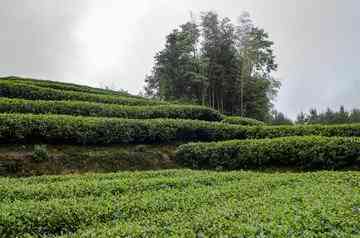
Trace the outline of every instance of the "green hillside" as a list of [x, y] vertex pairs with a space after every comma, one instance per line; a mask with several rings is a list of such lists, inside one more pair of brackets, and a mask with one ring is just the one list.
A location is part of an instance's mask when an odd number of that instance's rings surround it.
[[[133, 147], [140, 145], [156, 145], [165, 148], [169, 145], [180, 145], [190, 142], [205, 142], [247, 139], [251, 146], [242, 147], [242, 141], [236, 142], [213, 143], [206, 146], [192, 144], [180, 146], [175, 157], [176, 146], [169, 157], [171, 163], [180, 166], [192, 167], [196, 164], [200, 164], [200, 158], [209, 155], [206, 159], [211, 161], [212, 166], [196, 166], [200, 168], [224, 168], [228, 170], [252, 167], [257, 168], [272, 167], [277, 164], [268, 159], [272, 156], [279, 157], [273, 161], [278, 161], [283, 154], [285, 162], [289, 154], [290, 147], [294, 156], [299, 153], [298, 157], [310, 161], [316, 160], [317, 156], [324, 157], [321, 168], [334, 168], [334, 163], [329, 156], [335, 158], [337, 167], [358, 167], [359, 161], [355, 159], [359, 152], [357, 148], [350, 147], [352, 159], [345, 161], [348, 153], [339, 147], [336, 140], [315, 139], [324, 141], [321, 146], [304, 149], [316, 149], [317, 153], [304, 154], [303, 144], [315, 145], [313, 136], [338, 137], [356, 137], [360, 135], [360, 124], [345, 125], [270, 126], [250, 118], [244, 118], [232, 116], [225, 116], [214, 110], [203, 106], [174, 104], [167, 102], [137, 97], [119, 92], [65, 83], [13, 77], [1, 78], [0, 85], [0, 140], [3, 145], [3, 154], [0, 160], [0, 172], [7, 174], [18, 174], [18, 170], [24, 167], [24, 161], [32, 161], [32, 155], [21, 154], [21, 149], [16, 150], [11, 144], [33, 148], [36, 153], [34, 145], [41, 145], [48, 146], [47, 162], [52, 160], [56, 161], [57, 155], [51, 148], [55, 145], [59, 148], [71, 145], [84, 146], [108, 146], [110, 151], [118, 146], [125, 146], [129, 151]], [[289, 163], [282, 162], [281, 166], [290, 167], [297, 169], [304, 167], [305, 162], [296, 163], [289, 158]], [[282, 141], [280, 145], [276, 144], [276, 140], [263, 143], [254, 139], [278, 138], [276, 137], [293, 137]], [[283, 151], [267, 149], [275, 146], [288, 149]], [[87, 161], [78, 161], [74, 168], [81, 171], [80, 164]], [[34, 174], [47, 173], [44, 169], [34, 170]], [[260, 156], [267, 160], [268, 164], [260, 162]], [[14, 160], [14, 153], [18, 154], [16, 162], [8, 162]], [[234, 161], [243, 161], [246, 157], [248, 162], [237, 163]], [[317, 166], [306, 166], [307, 169], [315, 169]], [[132, 156], [125, 156], [128, 163]], [[214, 148], [222, 148], [215, 152]], [[126, 170], [126, 165], [121, 167]], [[146, 165], [141, 169], [147, 169]]]
[[5, 81], [16, 83], [33, 85], [36, 86], [55, 89], [72, 91], [90, 93], [109, 95], [121, 96], [132, 97], [140, 98], [139, 96], [135, 96], [128, 93], [105, 89], [95, 88], [87, 86], [68, 83], [59, 82], [44, 80], [40, 80], [28, 78], [24, 78], [12, 76], [8, 77], [1, 77], [0, 80], [4, 82]]
[[[125, 93], [71, 84], [13, 77], [0, 78], [0, 175], [8, 177], [0, 177], [0, 237], [358, 237], [360, 233], [360, 175], [357, 171], [360, 167], [360, 124], [271, 126], [253, 119], [222, 115], [217, 111], [204, 106], [187, 105], [144, 98]], [[334, 170], [350, 170], [353, 172], [342, 172]], [[164, 171], [139, 171], [160, 169]], [[58, 175], [38, 177], [33, 175]], [[109, 174], [93, 174], [97, 173], [118, 172]], [[205, 171], [193, 171], [188, 168]]]

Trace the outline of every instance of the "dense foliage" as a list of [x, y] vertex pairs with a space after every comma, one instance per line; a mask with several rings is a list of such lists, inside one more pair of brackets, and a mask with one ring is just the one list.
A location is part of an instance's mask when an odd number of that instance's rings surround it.
[[[137, 237], [205, 236], [284, 237], [328, 237], [333, 235], [346, 237], [350, 234], [356, 236], [360, 234], [359, 173], [273, 173], [231, 172], [225, 173], [197, 172], [185, 170], [175, 171], [141, 172], [95, 175], [24, 178], [0, 178], [0, 237]], [[209, 108], [197, 106], [171, 105], [163, 102], [117, 95], [106, 91], [100, 93], [70, 85], [54, 84], [50, 82], [38, 84], [31, 81], [0, 80], [0, 96], [9, 97], [0, 99], [0, 117], [0, 143], [13, 146], [29, 144], [33, 151], [24, 153], [20, 167], [10, 165], [11, 172], [20, 169], [28, 174], [41, 173], [48, 168], [56, 168], [59, 164], [68, 166], [67, 170], [88, 171], [90, 165], [102, 171], [112, 171], [125, 168], [141, 169], [144, 164], [150, 164], [155, 168], [163, 167], [160, 163], [174, 157], [175, 144], [196, 141], [222, 141], [232, 139], [254, 139], [206, 143], [193, 143], [179, 146], [176, 156], [178, 163], [173, 160], [164, 167], [173, 168], [181, 165], [196, 168], [223, 169], [235, 169], [281, 167], [308, 169], [334, 169], [359, 165], [360, 144], [356, 138], [339, 138], [360, 136], [360, 124], [346, 125], [267, 126], [263, 123], [249, 118], [231, 117], [224, 118], [221, 114]], [[75, 153], [65, 154], [64, 144], [92, 145], [105, 145], [102, 149], [94, 147], [90, 150], [82, 148]], [[109, 144], [119, 144], [125, 147], [132, 144], [149, 144], [151, 148], [141, 145], [135, 145], [133, 149], [119, 148], [109, 149]], [[174, 143], [169, 151], [161, 145], [152, 147], [154, 143]], [[319, 135], [330, 137], [287, 137]], [[33, 170], [29, 165], [29, 161], [39, 168]], [[178, 118], [202, 119], [198, 120], [187, 120]], [[4, 168], [0, 160], [0, 170]]]
[[49, 113], [56, 114], [63, 114], [87, 116], [102, 117], [114, 117], [140, 119], [163, 118], [172, 118], [193, 119], [211, 121], [220, 121], [223, 117], [220, 113], [207, 107], [186, 105], [169, 105], [147, 106], [128, 106], [122, 105], [97, 103], [78, 101], [53, 101], [33, 100], [0, 98], [0, 112], [17, 113], [24, 113], [45, 114]]
[[334, 111], [329, 108], [324, 112], [320, 112], [320, 113], [315, 109], [310, 109], [309, 113], [305, 113], [301, 112], [297, 117], [297, 119], [296, 123], [299, 124], [337, 124], [356, 123], [360, 123], [360, 110], [358, 109], [354, 109], [350, 111], [346, 111], [344, 107], [342, 105], [339, 110], [340, 111]]
[[33, 85], [34, 84], [21, 83], [4, 80], [5, 81], [0, 81], [0, 97], [19, 98], [29, 99], [34, 100], [69, 100], [86, 101], [104, 103], [118, 104], [127, 105], [154, 105], [167, 104], [167, 103], [154, 100], [150, 100], [142, 98], [135, 98], [119, 96], [98, 94], [70, 91], [42, 87]]
[[342, 136], [346, 137], [355, 136], [360, 136], [360, 124], [346, 125], [322, 126], [318, 125], [308, 126], [244, 126], [234, 125], [218, 122], [210, 122], [193, 120], [173, 119], [155, 119], [147, 120], [114, 118], [82, 117], [59, 115], [6, 114], [0, 114], [0, 139], [1, 143], [33, 143], [37, 142], [61, 144], [116, 144], [139, 143], [160, 143], [174, 141], [180, 142], [185, 141], [214, 141], [234, 139], [271, 138], [290, 136], [317, 135], [330, 136]]
[[226, 114], [236, 114], [263, 120], [269, 117], [272, 106], [271, 102], [281, 84], [272, 77], [272, 72], [277, 70], [273, 48], [273, 42], [269, 40], [269, 35], [263, 30], [254, 25], [248, 14], [243, 14], [239, 19], [238, 25], [234, 25], [228, 18], [221, 19], [215, 12], [204, 12], [199, 24], [194, 20], [180, 26], [180, 29], [173, 30], [166, 38], [165, 48], [155, 55], [155, 64], [150, 75], [146, 76], [146, 93], [151, 96], [167, 100], [185, 100], [208, 106]]
[[182, 145], [178, 148], [176, 155], [177, 161], [182, 164], [195, 168], [209, 169], [222, 168], [229, 170], [256, 168], [279, 167], [286, 167], [306, 169], [335, 169], [352, 166], [360, 166], [360, 140], [357, 138], [323, 137], [287, 137], [271, 139], [249, 140], [238, 140], [222, 142], [204, 143], [193, 143]]
[[132, 97], [136, 97], [140, 98], [140, 97], [132, 95], [128, 93], [120, 91], [116, 91], [105, 89], [89, 87], [89, 86], [80, 85], [69, 83], [60, 82], [45, 80], [32, 79], [28, 78], [23, 78], [12, 76], [8, 77], [0, 77], [0, 81], [4, 81], [15, 82], [24, 84], [24, 83], [36, 86], [55, 89], [70, 91], [82, 92], [89, 93], [99, 94], [112, 95], [119, 96]]
[[356, 237], [360, 235], [360, 173], [356, 172], [278, 173], [238, 172], [198, 172], [186, 170], [169, 170], [158, 172], [133, 172], [110, 174], [36, 177], [20, 179], [10, 178], [0, 178], [0, 237], [74, 237], [102, 237], [106, 238], [119, 237], [294, 237]]
[[46, 145], [35, 145], [34, 147], [34, 151], [32, 153], [32, 160], [39, 162], [41, 162], [45, 161], [49, 159], [49, 155], [48, 150]]
[[242, 125], [246, 125], [261, 126], [265, 125], [265, 123], [261, 121], [259, 121], [255, 119], [243, 117], [235, 116], [226, 116], [222, 121], [222, 122], [230, 124]]

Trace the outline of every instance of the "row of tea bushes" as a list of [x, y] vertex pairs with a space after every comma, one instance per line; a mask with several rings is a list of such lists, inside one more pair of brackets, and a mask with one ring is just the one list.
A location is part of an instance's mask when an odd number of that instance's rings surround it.
[[86, 237], [102, 237], [106, 238], [119, 237], [358, 237], [360, 233], [359, 201], [360, 185], [360, 172], [336, 172], [288, 173], [230, 172], [192, 171], [188, 170], [166, 170], [164, 171], [138, 172], [129, 172], [110, 174], [94, 174], [63, 176], [46, 176], [23, 178], [0, 178], [0, 237], [61, 237], [65, 238]]
[[130, 93], [123, 92], [104, 89], [99, 88], [95, 88], [87, 86], [61, 82], [52, 81], [44, 80], [40, 80], [27, 78], [23, 78], [12, 76], [9, 77], [0, 77], [0, 81], [6, 81], [15, 83], [19, 83], [48, 88], [63, 90], [68, 91], [72, 91], [90, 93], [100, 94], [111, 95], [119, 96], [132, 97], [136, 97], [141, 98], [141, 97], [128, 94]]
[[305, 126], [265, 126], [259, 127], [231, 125], [219, 122], [210, 122], [195, 120], [173, 119], [152, 119], [146, 120], [114, 118], [87, 117], [75, 116], [53, 115], [13, 114], [0, 114], [0, 139], [1, 143], [33, 143], [37, 142], [62, 144], [106, 144], [151, 143], [161, 143], [175, 141], [179, 142], [192, 141], [215, 141], [235, 139], [245, 139], [268, 138], [291, 136], [317, 135], [328, 136], [341, 136], [345, 137], [360, 136], [360, 124], [321, 126], [317, 125]]
[[55, 114], [61, 114], [87, 116], [102, 117], [113, 117], [126, 118], [141, 119], [164, 118], [168, 118], [193, 119], [209, 121], [221, 121], [223, 117], [219, 112], [206, 107], [199, 106], [173, 105], [146, 106], [129, 106], [114, 104], [107, 104], [77, 101], [56, 101], [34, 100], [0, 98], [0, 112], [5, 113], [5, 112], [14, 113]]
[[69, 91], [42, 87], [32, 85], [23, 83], [10, 82], [5, 80], [6, 81], [0, 81], [0, 97], [16, 98], [20, 98], [34, 100], [70, 100], [85, 101], [103, 103], [117, 104], [126, 105], [136, 106], [145, 105], [157, 105], [168, 104], [168, 103], [159, 101], [142, 98], [134, 98], [118, 96], [97, 94], [90, 93]]
[[360, 166], [360, 138], [323, 137], [315, 136], [304, 136], [302, 137], [287, 137], [270, 139], [250, 140], [237, 140], [221, 142], [205, 143], [191, 143], [179, 146], [176, 153], [176, 159], [179, 163], [193, 168], [210, 169], [221, 168], [229, 170], [256, 168], [265, 168], [270, 166], [277, 167], [283, 167], [307, 169], [333, 169], [351, 166]]
[[222, 122], [230, 124], [241, 125], [257, 126], [261, 126], [265, 125], [265, 123], [261, 121], [251, 118], [235, 116], [226, 116], [222, 121]]

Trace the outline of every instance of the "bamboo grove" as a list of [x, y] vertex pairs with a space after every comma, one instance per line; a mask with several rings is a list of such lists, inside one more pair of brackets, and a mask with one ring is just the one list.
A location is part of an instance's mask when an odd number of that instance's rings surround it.
[[273, 48], [273, 42], [269, 39], [269, 35], [262, 29], [255, 26], [248, 13], [243, 13], [239, 18], [237, 24], [233, 24], [229, 18], [220, 18], [216, 12], [206, 12], [201, 14], [199, 23], [194, 19], [180, 26], [180, 29], [173, 30], [166, 38], [165, 48], [156, 54], [155, 63], [150, 74], [146, 76], [145, 94], [168, 101], [175, 100], [196, 103], [213, 108], [225, 114], [238, 115], [254, 118], [265, 121], [270, 118], [272, 107], [272, 100], [276, 94], [281, 84], [271, 75], [277, 68]]

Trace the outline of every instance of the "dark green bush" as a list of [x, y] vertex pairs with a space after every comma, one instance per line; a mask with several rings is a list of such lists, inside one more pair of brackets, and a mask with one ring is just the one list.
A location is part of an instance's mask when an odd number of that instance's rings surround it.
[[258, 126], [265, 125], [265, 123], [261, 121], [259, 121], [255, 119], [243, 117], [235, 116], [226, 116], [222, 121], [222, 122], [230, 124], [241, 125]]
[[241, 169], [280, 166], [310, 169], [332, 169], [356, 165], [360, 165], [360, 142], [358, 138], [325, 137], [313, 136], [308, 137], [287, 137], [271, 139], [249, 140], [239, 140], [209, 143], [192, 143], [179, 146], [176, 153], [176, 159], [179, 163], [193, 168], [210, 169], [214, 169], [219, 167], [230, 170], [235, 169]]
[[32, 158], [33, 160], [38, 162], [47, 161], [49, 158], [49, 154], [46, 145], [35, 145], [34, 148], [34, 150], [32, 154]]
[[212, 121], [220, 121], [223, 116], [218, 112], [206, 107], [196, 106], [170, 105], [148, 106], [129, 106], [113, 104], [107, 104], [76, 101], [50, 101], [18, 99], [0, 98], [0, 112], [23, 113], [45, 114], [49, 113], [56, 114], [63, 114], [87, 116], [106, 117], [115, 117], [140, 119], [163, 118], [171, 118], [194, 119]]
[[227, 126], [222, 123], [212, 123], [204, 121], [173, 119], [157, 119], [145, 120], [131, 119], [109, 118], [56, 115], [10, 114], [0, 114], [0, 143], [32, 143], [36, 142], [62, 144], [106, 144], [151, 143], [161, 143], [171, 141], [188, 141], [199, 140], [203, 141], [227, 139], [229, 136], [237, 138], [244, 136], [245, 129], [233, 130], [238, 126]]
[[167, 104], [167, 103], [159, 101], [142, 98], [134, 98], [118, 96], [97, 94], [90, 93], [69, 91], [42, 87], [32, 85], [24, 83], [13, 82], [5, 80], [0, 81], [0, 97], [19, 98], [34, 100], [72, 100], [105, 103], [127, 105], [158, 105]]
[[219, 122], [210, 122], [193, 120], [173, 119], [152, 119], [146, 120], [132, 119], [89, 117], [57, 115], [10, 114], [0, 114], [0, 143], [32, 143], [39, 142], [43, 143], [68, 144], [98, 144], [161, 143], [175, 141], [181, 142], [186, 141], [216, 141], [234, 139], [269, 138], [291, 136], [317, 135], [328, 136], [342, 136], [347, 137], [356, 136], [360, 136], [360, 124], [321, 126], [317, 125], [309, 126], [265, 126], [259, 127], [231, 125]]

